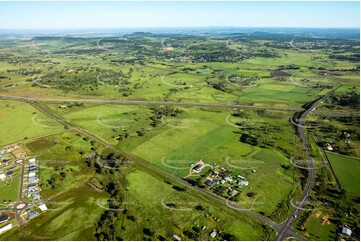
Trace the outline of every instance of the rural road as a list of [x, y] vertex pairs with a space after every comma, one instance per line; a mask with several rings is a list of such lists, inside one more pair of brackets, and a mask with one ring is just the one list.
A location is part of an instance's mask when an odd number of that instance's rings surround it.
[[290, 122], [295, 125], [299, 135], [308, 163], [308, 176], [307, 183], [304, 190], [303, 194], [300, 200], [297, 205], [297, 209], [295, 207], [289, 216], [284, 223], [275, 239], [278, 240], [283, 240], [289, 237], [290, 233], [292, 230], [292, 226], [295, 222], [302, 211], [303, 206], [304, 207], [307, 200], [308, 196], [312, 189], [315, 180], [314, 175], [314, 162], [311, 155], [310, 146], [307, 138], [307, 134], [305, 126], [305, 121], [308, 114], [314, 110], [316, 106], [328, 98], [334, 91], [340, 87], [340, 85], [332, 90], [324, 96], [316, 101], [306, 110], [302, 112], [300, 117], [296, 123], [295, 120], [295, 114], [290, 120]]
[[0, 95], [0, 98], [21, 101], [36, 101], [59, 102], [76, 102], [91, 103], [108, 104], [131, 105], [163, 105], [182, 106], [186, 106], [209, 107], [215, 107], [238, 108], [261, 109], [273, 110], [296, 111], [302, 111], [302, 108], [287, 108], [277, 107], [263, 106], [243, 105], [239, 104], [209, 103], [182, 102], [153, 101], [139, 100], [113, 100], [91, 99], [66, 99], [44, 98], [38, 98], [26, 97], [14, 96]]

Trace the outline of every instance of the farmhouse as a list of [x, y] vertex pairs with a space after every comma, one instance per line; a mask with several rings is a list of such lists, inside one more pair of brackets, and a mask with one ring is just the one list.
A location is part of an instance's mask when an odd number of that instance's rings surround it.
[[196, 172], [200, 172], [204, 167], [203, 165], [199, 164], [197, 165], [192, 169]]
[[212, 187], [217, 184], [218, 181], [211, 180], [207, 180], [205, 183], [206, 185]]

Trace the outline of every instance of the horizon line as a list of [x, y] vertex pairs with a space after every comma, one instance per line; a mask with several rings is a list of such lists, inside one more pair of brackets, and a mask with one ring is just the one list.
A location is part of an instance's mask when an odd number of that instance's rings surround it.
[[360, 26], [326, 26], [328, 27], [322, 26], [317, 26], [311, 27], [307, 26], [301, 27], [303, 26], [214, 26], [211, 25], [207, 26], [150, 26], [146, 27], [142, 26], [124, 27], [66, 27], [44, 28], [36, 28], [38, 27], [30, 28], [1, 28], [0, 26], [0, 30], [56, 30], [77, 29], [128, 29], [141, 28], [145, 29], [156, 28], [184, 28], [182, 29], [191, 28], [290, 28], [301, 29], [299, 28], [308, 29], [314, 29], [312, 28], [321, 29], [360, 29]]

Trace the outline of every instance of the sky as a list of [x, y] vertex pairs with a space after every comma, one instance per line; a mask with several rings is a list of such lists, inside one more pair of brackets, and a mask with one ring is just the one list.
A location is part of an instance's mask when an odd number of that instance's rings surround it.
[[0, 29], [38, 29], [85, 28], [164, 27], [196, 27], [219, 26], [250, 27], [313, 27], [317, 28], [328, 27], [360, 27], [360, 5], [359, 1], [347, 2], [250, 2], [151, 2], [146, 2], [0, 2]]

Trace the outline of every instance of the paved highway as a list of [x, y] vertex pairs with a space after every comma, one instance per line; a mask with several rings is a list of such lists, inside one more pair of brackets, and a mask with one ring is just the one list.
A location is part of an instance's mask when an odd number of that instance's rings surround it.
[[76, 102], [91, 103], [108, 104], [131, 105], [163, 105], [182, 106], [186, 106], [209, 107], [215, 107], [238, 108], [261, 109], [273, 110], [296, 111], [302, 111], [302, 108], [285, 108], [279, 107], [259, 106], [247, 105], [235, 104], [213, 103], [205, 103], [183, 102], [174, 102], [158, 101], [136, 100], [113, 100], [91, 99], [67, 99], [45, 98], [22, 97], [16, 96], [0, 95], [0, 98], [5, 99], [24, 101], [36, 101], [59, 102]]
[[316, 101], [306, 110], [302, 112], [300, 118], [295, 121], [295, 115], [289, 120], [296, 128], [298, 132], [301, 142], [303, 146], [303, 151], [305, 152], [305, 156], [308, 162], [308, 179], [302, 196], [300, 200], [297, 205], [297, 209], [295, 207], [290, 215], [283, 224], [275, 240], [283, 240], [290, 236], [291, 231], [293, 234], [292, 227], [297, 218], [301, 213], [310, 192], [311, 192], [314, 182], [314, 162], [311, 156], [310, 147], [308, 142], [306, 129], [305, 126], [305, 122], [307, 115], [311, 112], [315, 110], [316, 106], [328, 98], [334, 91], [340, 87], [340, 86], [331, 91], [321, 98]]
[[[4, 99], [22, 101], [33, 101], [56, 102], [62, 103], [65, 102], [77, 102], [90, 103], [107, 104], [130, 105], [167, 105], [174, 106], [207, 107], [218, 107], [233, 108], [256, 109], [274, 110], [289, 111], [303, 111], [305, 108], [285, 108], [281, 107], [261, 106], [256, 106], [250, 105], [217, 103], [205, 103], [183, 102], [174, 102], [158, 101], [136, 100], [115, 100], [93, 99], [67, 99], [45, 98], [39, 98], [25, 97], [5, 95], [0, 95], [0, 99]], [[351, 116], [358, 117], [360, 113], [354, 113], [338, 111], [320, 110], [315, 110], [313, 112], [323, 116], [342, 116], [347, 117]]]

